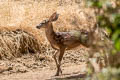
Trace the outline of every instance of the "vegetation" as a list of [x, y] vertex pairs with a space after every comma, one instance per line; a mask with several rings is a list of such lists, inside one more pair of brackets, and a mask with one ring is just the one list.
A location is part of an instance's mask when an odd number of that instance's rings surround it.
[[112, 1], [108, 0], [86, 0], [87, 2], [87, 6], [88, 6], [94, 9], [95, 10], [96, 18], [98, 26], [106, 29], [108, 33], [108, 37], [113, 41], [114, 47], [109, 53], [106, 53], [109, 55], [108, 62], [109, 60], [109, 64], [106, 69], [103, 69], [100, 73], [96, 74], [89, 78], [87, 78], [87, 80], [91, 80], [91, 77], [94, 80], [119, 80], [120, 78], [120, 58], [119, 60], [120, 54], [120, 1], [118, 0], [110, 0]]
[[100, 27], [104, 27], [107, 28], [109, 35], [109, 36], [114, 42], [115, 49], [118, 51], [120, 51], [120, 10], [119, 12], [120, 8], [120, 1], [118, 0], [111, 1], [107, 0], [88, 0], [88, 5], [93, 7], [96, 11], [96, 17], [98, 22], [97, 22]]

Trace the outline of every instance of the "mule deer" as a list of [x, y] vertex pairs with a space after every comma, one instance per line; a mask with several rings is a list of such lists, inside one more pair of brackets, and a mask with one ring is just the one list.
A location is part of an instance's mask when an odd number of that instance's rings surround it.
[[[57, 68], [56, 76], [58, 76], [61, 72], [62, 74], [62, 71], [60, 67], [61, 65], [61, 61], [63, 57], [65, 50], [69, 50], [74, 48], [80, 45], [85, 45], [83, 46], [89, 47], [89, 43], [88, 41], [90, 34], [86, 31], [79, 31], [63, 32], [55, 32], [53, 28], [53, 24], [52, 22], [56, 21], [58, 18], [59, 14], [56, 13], [56, 12], [52, 14], [48, 20], [45, 20], [42, 22], [37, 26], [35, 27], [39, 29], [41, 28], [45, 28], [46, 36], [51, 45], [53, 49], [57, 50], [57, 51], [54, 55], [53, 57], [55, 61]], [[57, 56], [56, 56], [59, 52], [58, 59], [57, 61]]]

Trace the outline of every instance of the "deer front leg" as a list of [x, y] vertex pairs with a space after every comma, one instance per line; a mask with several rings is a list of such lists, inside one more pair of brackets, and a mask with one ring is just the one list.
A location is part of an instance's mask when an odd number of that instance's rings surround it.
[[60, 49], [60, 51], [58, 59], [57, 69], [56, 76], [59, 76], [59, 73], [63, 74], [62, 73], [61, 67], [60, 69], [62, 59], [65, 51], [65, 47], [62, 46]]
[[[58, 51], [54, 53], [53, 58], [57, 67], [57, 71], [58, 69], [59, 65], [58, 67], [59, 63], [58, 65], [58, 59], [57, 61], [56, 57], [59, 52], [59, 50], [56, 50]], [[56, 72], [56, 74], [57, 74], [57, 73]], [[56, 75], [55, 74], [55, 76], [56, 76]]]
[[58, 62], [56, 58], [56, 57], [59, 52], [59, 50], [56, 50], [58, 51], [54, 53], [53, 58], [57, 67], [58, 64]]
[[[56, 77], [58, 73], [57, 73], [59, 69], [59, 67], [58, 60], [56, 58], [57, 54], [61, 51], [57, 50], [58, 51], [54, 53], [53, 58], [57, 67], [57, 71], [55, 75]], [[61, 74], [62, 74], [62, 70], [60, 69]]]

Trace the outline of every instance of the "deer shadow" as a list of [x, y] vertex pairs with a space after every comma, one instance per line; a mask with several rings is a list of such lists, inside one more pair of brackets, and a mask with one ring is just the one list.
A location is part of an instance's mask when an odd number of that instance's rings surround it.
[[86, 77], [86, 74], [77, 73], [73, 73], [71, 74], [63, 74], [60, 76], [54, 76], [50, 79], [45, 79], [48, 80], [79, 80]]

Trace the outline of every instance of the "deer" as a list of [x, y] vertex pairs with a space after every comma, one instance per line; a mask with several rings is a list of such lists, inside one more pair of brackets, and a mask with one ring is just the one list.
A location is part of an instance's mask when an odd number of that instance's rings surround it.
[[[58, 75], [62, 74], [61, 66], [61, 62], [64, 54], [66, 50], [70, 50], [75, 48], [79, 46], [80, 45], [82, 45], [86, 47], [88, 47], [91, 45], [88, 43], [91, 43], [89, 39], [89, 35], [90, 37], [92, 33], [93, 35], [93, 31], [90, 32], [83, 30], [80, 31], [79, 29], [77, 32], [77, 30], [66, 32], [55, 32], [53, 28], [53, 22], [57, 21], [59, 16], [60, 15], [56, 12], [52, 14], [49, 18], [50, 19], [43, 20], [40, 24], [35, 27], [38, 29], [45, 28], [45, 30], [46, 36], [50, 44], [53, 49], [57, 50], [56, 53], [54, 53], [53, 57], [56, 64], [57, 69], [56, 72], [55, 76], [60, 76]], [[92, 38], [91, 36], [90, 38]]]

